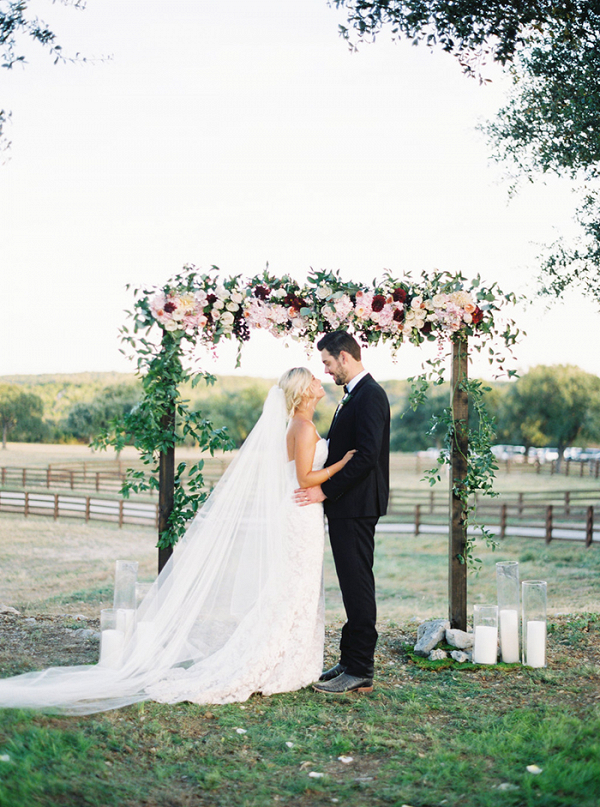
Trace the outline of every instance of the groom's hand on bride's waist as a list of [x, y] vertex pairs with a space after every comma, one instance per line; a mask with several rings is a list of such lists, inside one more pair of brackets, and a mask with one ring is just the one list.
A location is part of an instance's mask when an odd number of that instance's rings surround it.
[[311, 504], [322, 502], [324, 501], [326, 497], [322, 490], [320, 485], [306, 488], [299, 488], [294, 491], [294, 501], [300, 506], [305, 506]]

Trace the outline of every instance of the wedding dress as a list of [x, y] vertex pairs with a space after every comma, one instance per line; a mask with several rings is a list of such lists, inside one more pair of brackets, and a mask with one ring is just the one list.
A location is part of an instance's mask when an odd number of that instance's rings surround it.
[[[0, 680], [0, 707], [32, 708], [84, 715], [151, 699], [168, 704], [183, 701], [212, 704], [244, 701], [256, 691], [266, 695], [299, 689], [318, 679], [322, 668], [324, 636], [323, 567], [324, 519], [322, 504], [299, 507], [292, 498], [297, 485], [294, 461], [288, 462], [285, 436], [287, 425], [284, 395], [281, 389], [273, 386], [264, 405], [263, 414], [137, 610], [136, 622], [126, 643], [121, 665], [115, 668], [103, 665], [60, 667]], [[316, 445], [313, 469], [323, 468], [327, 455], [327, 442], [321, 438]]]

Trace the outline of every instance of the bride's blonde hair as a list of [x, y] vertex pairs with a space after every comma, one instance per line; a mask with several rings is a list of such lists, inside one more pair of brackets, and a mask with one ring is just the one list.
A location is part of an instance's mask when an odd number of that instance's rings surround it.
[[297, 367], [286, 371], [279, 379], [278, 386], [284, 391], [288, 416], [292, 416], [300, 405], [313, 379], [313, 375], [307, 368], [301, 367]]

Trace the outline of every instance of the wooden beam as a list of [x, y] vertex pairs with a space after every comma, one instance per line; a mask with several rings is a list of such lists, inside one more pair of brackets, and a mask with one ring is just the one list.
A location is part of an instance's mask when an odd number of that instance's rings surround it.
[[450, 491], [449, 558], [449, 619], [451, 627], [466, 631], [467, 627], [467, 567], [464, 561], [466, 549], [466, 505], [457, 494], [464, 486], [467, 473], [468, 438], [468, 393], [459, 387], [468, 379], [468, 344], [466, 340], [456, 340], [453, 344], [451, 390], [452, 415], [454, 423], [454, 437], [451, 452], [451, 462], [449, 479]]
[[[158, 515], [158, 536], [168, 528], [168, 520], [173, 508], [174, 498], [175, 454], [175, 449], [174, 445], [159, 454], [159, 492]], [[175, 429], [175, 410], [162, 416], [161, 424], [165, 435], [174, 435]], [[172, 546], [158, 549], [158, 572], [160, 572], [171, 556], [173, 551]]]

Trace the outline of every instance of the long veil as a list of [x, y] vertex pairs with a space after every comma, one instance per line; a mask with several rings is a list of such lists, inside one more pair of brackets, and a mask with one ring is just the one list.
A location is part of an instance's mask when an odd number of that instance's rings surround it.
[[[230, 690], [232, 700], [244, 700], [260, 682], [259, 668], [265, 661], [256, 654], [268, 639], [273, 620], [284, 619], [285, 588], [289, 567], [289, 551], [286, 528], [291, 504], [291, 491], [286, 448], [286, 411], [284, 393], [279, 387], [271, 388], [259, 420], [138, 608], [137, 623], [126, 643], [122, 664], [117, 670], [101, 665], [60, 667], [0, 680], [0, 707], [22, 707], [81, 714], [111, 709], [151, 698], [168, 702], [192, 699], [198, 702], [226, 702]], [[245, 679], [245, 690], [235, 686], [240, 674]], [[253, 665], [258, 669], [253, 679]]]

